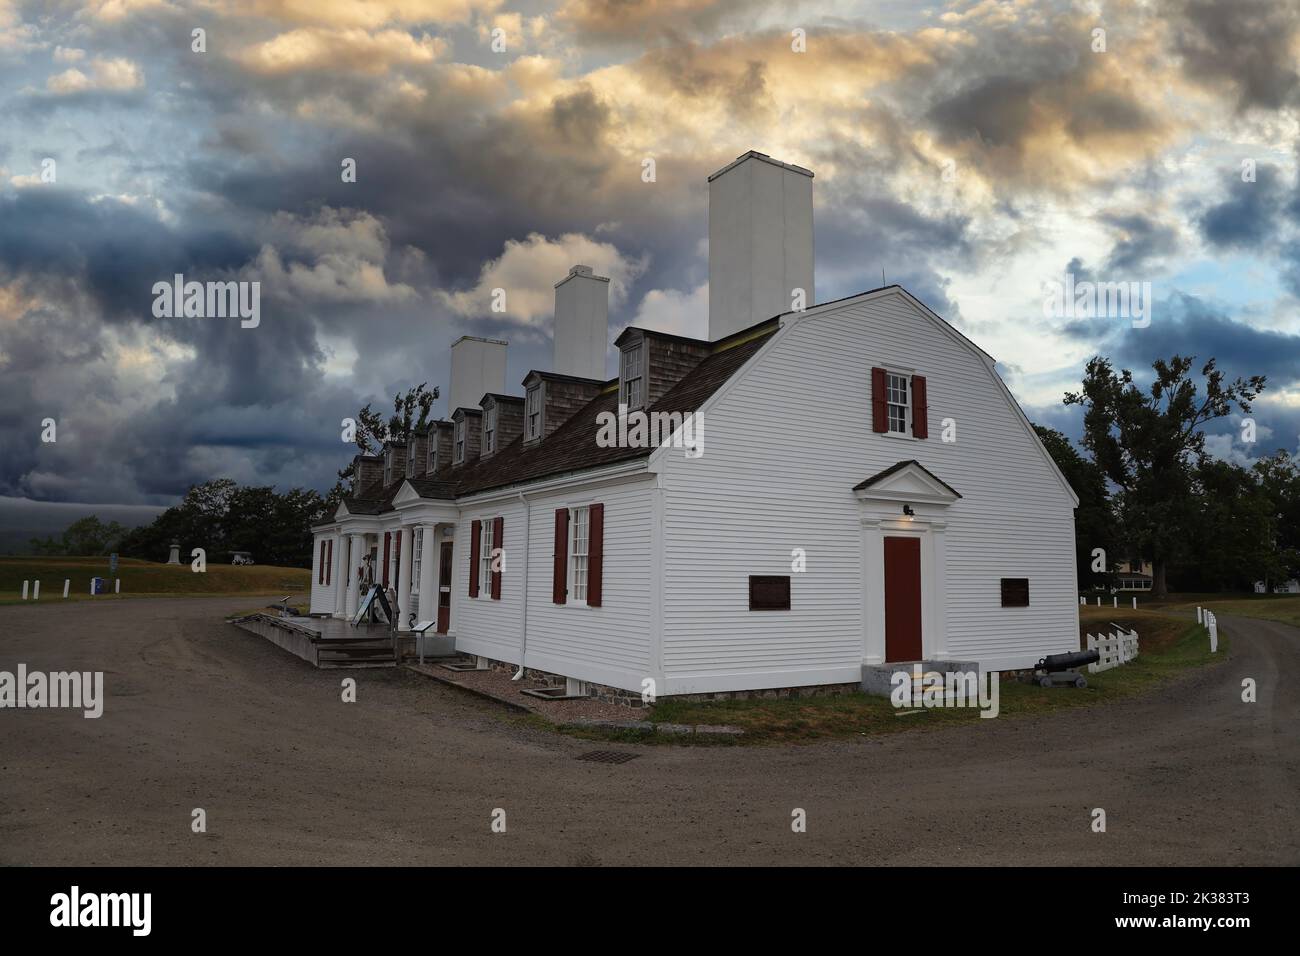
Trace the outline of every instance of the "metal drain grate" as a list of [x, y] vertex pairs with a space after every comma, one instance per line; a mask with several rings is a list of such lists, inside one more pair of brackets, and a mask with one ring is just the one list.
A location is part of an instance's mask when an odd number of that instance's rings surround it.
[[640, 756], [638, 753], [600, 750], [590, 752], [580, 755], [575, 759], [588, 761], [615, 764], [621, 764], [626, 763]]

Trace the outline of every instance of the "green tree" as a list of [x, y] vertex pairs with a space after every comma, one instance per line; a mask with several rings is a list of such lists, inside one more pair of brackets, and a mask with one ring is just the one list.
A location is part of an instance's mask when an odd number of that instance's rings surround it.
[[[414, 431], [426, 426], [433, 402], [441, 395], [438, 386], [429, 389], [427, 381], [394, 396], [392, 415], [386, 419], [368, 403], [357, 412], [354, 442], [362, 455], [378, 454], [387, 442], [406, 442]], [[334, 490], [340, 490], [340, 484], [349, 484], [354, 477], [354, 459], [338, 472], [339, 483]]]
[[1203, 424], [1227, 415], [1236, 407], [1245, 413], [1266, 384], [1263, 375], [1227, 382], [1212, 358], [1202, 367], [1203, 397], [1191, 373], [1194, 358], [1175, 355], [1168, 361], [1158, 360], [1151, 365], [1156, 374], [1147, 391], [1139, 387], [1128, 369], [1116, 373], [1107, 359], [1095, 357], [1087, 364], [1081, 392], [1065, 394], [1065, 402], [1085, 408], [1083, 444], [1108, 480], [1118, 487], [1117, 508], [1127, 544], [1154, 565], [1153, 597], [1167, 597], [1167, 569], [1194, 545], [1194, 470], [1205, 460]]
[[52, 536], [42, 540], [32, 539], [30, 543], [35, 554], [56, 555], [101, 556], [117, 550], [128, 530], [117, 521], [103, 522], [94, 514], [73, 522], [58, 539]]
[[1194, 482], [1195, 516], [1192, 524], [1196, 539], [1184, 553], [1184, 558], [1171, 572], [1180, 589], [1189, 591], [1250, 590], [1256, 580], [1279, 580], [1284, 566], [1282, 555], [1275, 546], [1277, 524], [1272, 503], [1254, 471], [1221, 460], [1205, 460], [1196, 468]]

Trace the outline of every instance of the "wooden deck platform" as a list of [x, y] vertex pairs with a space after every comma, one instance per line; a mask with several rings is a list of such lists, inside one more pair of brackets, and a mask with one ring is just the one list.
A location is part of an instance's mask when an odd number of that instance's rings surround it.
[[262, 637], [319, 668], [394, 667], [398, 662], [398, 644], [394, 634], [384, 625], [364, 624], [354, 627], [346, 621], [332, 618], [306, 617], [283, 617], [269, 611], [255, 613], [232, 621], [236, 626]]

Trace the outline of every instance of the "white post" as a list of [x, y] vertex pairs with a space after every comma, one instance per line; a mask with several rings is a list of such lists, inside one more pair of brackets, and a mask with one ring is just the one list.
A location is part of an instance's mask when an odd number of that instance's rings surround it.
[[1198, 624], [1203, 624], [1203, 614], [1202, 607], [1198, 606], [1197, 609], [1197, 620]]
[[34, 585], [33, 600], [38, 600], [40, 591], [40, 584], [39, 580], [35, 580]]
[[28, 598], [29, 582], [28, 580], [24, 580], [22, 588], [22, 600], [26, 601]]
[[420, 617], [424, 620], [436, 620], [439, 602], [439, 593], [436, 574], [440, 557], [440, 550], [435, 541], [435, 524], [425, 524], [421, 530], [422, 538], [422, 560], [419, 578], [417, 583], [420, 600]]
[[396, 584], [398, 611], [398, 631], [405, 632], [410, 631], [410, 599], [412, 572], [414, 534], [419, 530], [411, 526], [400, 528], [401, 533]]
[[67, 599], [69, 595], [70, 583], [70, 579], [65, 579], [65, 582], [63, 592], [63, 598]]
[[115, 593], [120, 594], [120, 577], [115, 580]]
[[364, 539], [361, 534], [351, 534], [347, 536], [349, 543], [347, 573], [347, 586], [345, 606], [345, 615], [349, 620], [355, 614], [361, 597], [357, 577], [357, 567], [361, 564]]
[[1132, 608], [1136, 610], [1137, 608], [1137, 600], [1135, 595], [1132, 599]]
[[1113, 597], [1113, 608], [1117, 608], [1118, 606], [1118, 599], [1117, 595]]

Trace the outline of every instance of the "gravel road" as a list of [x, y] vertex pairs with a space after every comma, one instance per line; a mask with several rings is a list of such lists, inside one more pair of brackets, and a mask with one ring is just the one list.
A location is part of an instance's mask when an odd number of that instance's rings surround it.
[[[1199, 670], [1156, 697], [1032, 718], [979, 721], [974, 725], [806, 746], [707, 748], [593, 744], [525, 726], [499, 708], [404, 670], [320, 671], [222, 620], [226, 613], [250, 606], [246, 599], [165, 599], [0, 608], [0, 670], [104, 670], [106, 709], [98, 721], [60, 710], [0, 710], [0, 864], [245, 864], [856, 864], [1288, 864], [1300, 864], [1300, 629], [1222, 615], [1221, 626], [1234, 637], [1229, 661]], [[638, 759], [616, 766], [575, 760], [590, 749], [636, 750]], [[340, 680], [357, 678], [358, 702], [341, 702]], [[1240, 702], [1245, 676], [1258, 682], [1258, 704]], [[192, 809], [206, 810], [207, 833], [191, 833]], [[807, 833], [791, 832], [792, 809], [807, 811]], [[1107, 833], [1090, 831], [1095, 807], [1107, 811]], [[506, 833], [490, 830], [496, 808], [506, 811]]]

